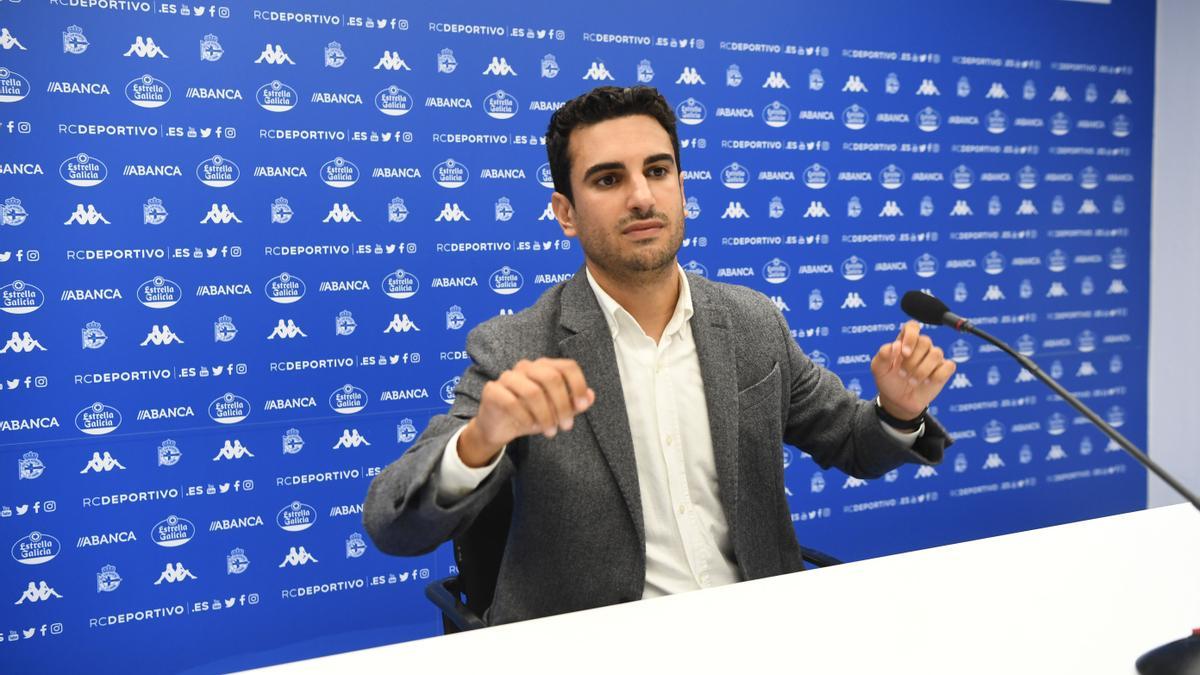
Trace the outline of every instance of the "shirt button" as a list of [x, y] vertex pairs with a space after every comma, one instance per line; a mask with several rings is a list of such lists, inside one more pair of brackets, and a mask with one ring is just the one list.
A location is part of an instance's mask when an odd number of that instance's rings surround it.
[[679, 504], [677, 508], [678, 514], [683, 515], [686, 511], [686, 504]]
[[665, 439], [666, 444], [668, 445], [672, 445], [673, 441], [673, 439], [672, 435], [668, 434]]

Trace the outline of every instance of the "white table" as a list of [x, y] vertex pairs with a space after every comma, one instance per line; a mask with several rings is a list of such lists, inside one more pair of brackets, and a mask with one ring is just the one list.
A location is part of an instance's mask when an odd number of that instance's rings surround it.
[[767, 666], [771, 673], [855, 674], [912, 673], [1031, 673], [1130, 674], [1137, 656], [1162, 643], [1187, 636], [1200, 621], [1200, 512], [1183, 504], [907, 553], [702, 591], [285, 664], [260, 671], [275, 674], [366, 672], [432, 673], [599, 672], [621, 675], [636, 673], [746, 672], [749, 667]]

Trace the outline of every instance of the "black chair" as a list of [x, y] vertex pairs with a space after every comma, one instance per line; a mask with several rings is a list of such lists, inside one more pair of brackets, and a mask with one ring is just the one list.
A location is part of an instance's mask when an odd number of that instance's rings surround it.
[[[513, 499], [511, 490], [502, 490], [477, 517], [475, 521], [453, 544], [458, 574], [428, 583], [425, 590], [427, 598], [441, 610], [444, 632], [448, 634], [487, 627], [481, 617], [493, 601], [497, 577], [506, 542], [512, 511]], [[800, 547], [804, 562], [814, 567], [825, 567], [842, 564], [840, 560], [812, 548]]]

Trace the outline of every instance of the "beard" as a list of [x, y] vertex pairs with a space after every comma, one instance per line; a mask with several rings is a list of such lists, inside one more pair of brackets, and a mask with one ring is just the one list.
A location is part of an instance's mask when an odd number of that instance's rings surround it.
[[[672, 214], [656, 209], [643, 213], [632, 213], [624, 217], [613, 226], [586, 224], [578, 230], [580, 242], [588, 259], [611, 276], [630, 282], [652, 279], [673, 266], [684, 236], [684, 218], [682, 205]], [[654, 239], [642, 242], [623, 242], [621, 231], [632, 222], [648, 219], [658, 220], [666, 226], [662, 235]]]

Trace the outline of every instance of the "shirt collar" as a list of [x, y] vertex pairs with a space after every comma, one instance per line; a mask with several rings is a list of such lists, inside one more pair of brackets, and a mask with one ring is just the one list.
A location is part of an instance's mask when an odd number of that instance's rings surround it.
[[[622, 322], [644, 333], [634, 317], [621, 305], [600, 287], [591, 273], [585, 265], [586, 278], [602, 310], [603, 315], [613, 337], [618, 336]], [[680, 292], [674, 311], [663, 332], [664, 336], [675, 335], [693, 315], [693, 305], [687, 276], [677, 262], [676, 266], [680, 281]]]

